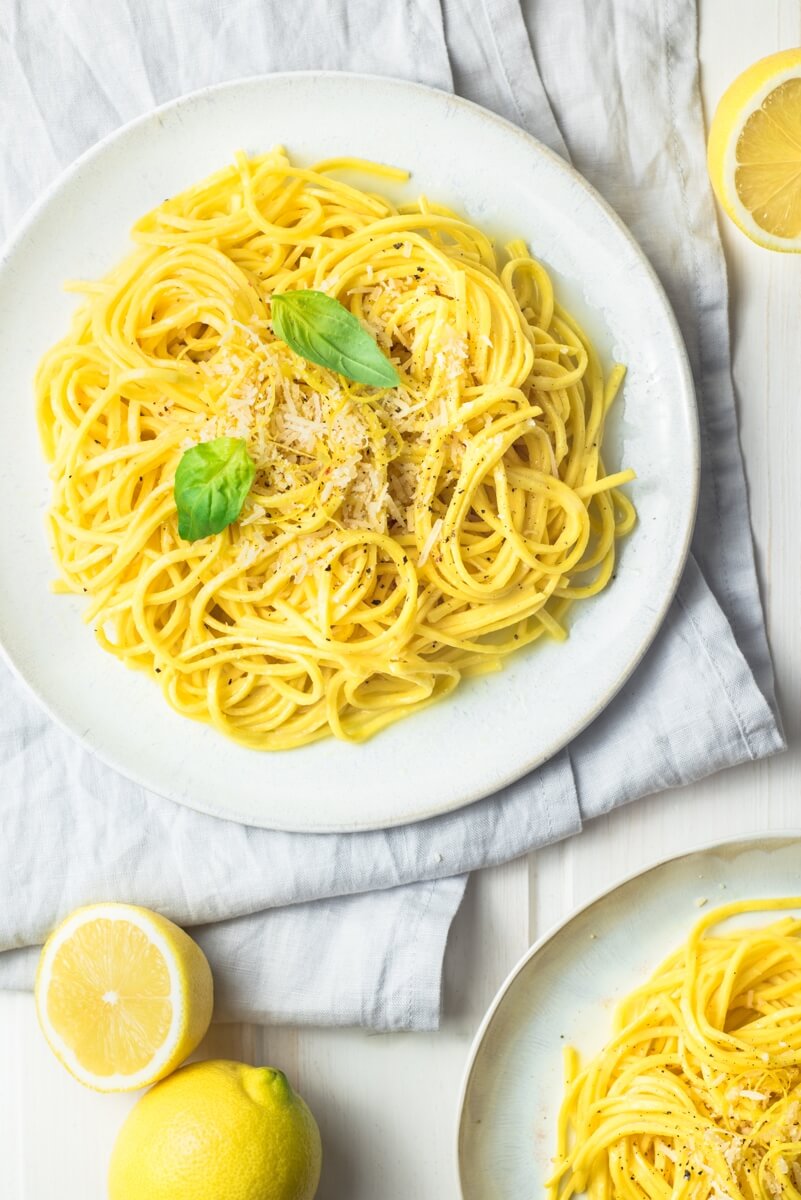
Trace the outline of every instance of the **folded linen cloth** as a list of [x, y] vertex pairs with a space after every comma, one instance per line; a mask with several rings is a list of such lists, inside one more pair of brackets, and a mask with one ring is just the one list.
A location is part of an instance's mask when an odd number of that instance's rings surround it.
[[479, 0], [297, 0], [291, 7], [272, 0], [106, 0], [30, 0], [0, 13], [0, 147], [7, 170], [0, 186], [0, 219], [6, 231], [60, 169], [106, 132], [174, 95], [229, 78], [286, 69], [349, 69], [411, 78], [466, 95], [521, 125], [568, 158], [605, 194], [641, 242], [667, 288], [686, 338], [698, 390], [702, 429], [702, 495], [693, 552], [664, 626], [637, 672], [610, 706], [570, 747], [518, 783], [461, 811], [403, 828], [349, 835], [284, 835], [192, 813], [137, 786], [97, 761], [51, 722], [0, 664], [0, 987], [30, 987], [39, 943], [57, 920], [79, 902], [121, 898], [158, 909], [192, 929], [210, 956], [217, 981], [217, 1019], [364, 1025], [379, 1029], [433, 1029], [439, 1020], [441, 965], [449, 926], [462, 897], [467, 873], [579, 831], [583, 820], [651, 792], [691, 781], [736, 762], [768, 756], [783, 746], [755, 571], [730, 369], [725, 270], [705, 168], [693, 0]]

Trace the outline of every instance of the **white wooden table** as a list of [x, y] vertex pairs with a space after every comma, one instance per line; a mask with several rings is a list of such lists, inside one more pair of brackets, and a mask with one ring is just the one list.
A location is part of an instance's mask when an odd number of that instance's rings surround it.
[[[758, 558], [780, 695], [792, 750], [780, 758], [723, 773], [699, 785], [646, 800], [590, 825], [579, 838], [474, 878], [454, 927], [447, 958], [444, 1027], [434, 1035], [371, 1036], [359, 1031], [296, 1030], [235, 1026], [214, 1028], [201, 1049], [204, 1055], [232, 1057], [283, 1067], [311, 1104], [322, 1129], [325, 1157], [319, 1200], [448, 1200], [458, 1194], [453, 1160], [455, 1105], [467, 1051], [482, 1014], [505, 975], [531, 942], [572, 908], [623, 875], [666, 855], [722, 837], [801, 826], [801, 540], [801, 473], [797, 448], [801, 443], [801, 260], [756, 249], [727, 224], [723, 231], [731, 278], [736, 380]], [[50, 1054], [39, 1032], [30, 995], [0, 994], [0, 1198], [8, 1200], [103, 1200], [107, 1160], [118, 1127], [132, 1099], [96, 1096], [73, 1081]], [[791, 0], [700, 0], [702, 84], [708, 114], [730, 79], [757, 57], [801, 42], [801, 2]]]

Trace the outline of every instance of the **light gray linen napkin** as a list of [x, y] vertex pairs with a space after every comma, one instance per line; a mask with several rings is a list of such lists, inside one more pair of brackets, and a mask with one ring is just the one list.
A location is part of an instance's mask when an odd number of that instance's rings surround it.
[[[30, 987], [39, 943], [59, 917], [81, 902], [113, 898], [146, 904], [195, 929], [216, 970], [218, 1019], [358, 1024], [380, 1029], [435, 1028], [439, 1018], [441, 965], [448, 931], [470, 869], [500, 862], [579, 830], [583, 820], [654, 791], [692, 781], [728, 765], [769, 755], [783, 746], [755, 571], [730, 369], [725, 270], [705, 168], [694, 0], [510, 0], [297, 0], [289, 6], [274, 0], [29, 0], [0, 7], [0, 144], [5, 171], [0, 187], [0, 220], [7, 231], [55, 174], [101, 135], [159, 103], [200, 86], [243, 75], [301, 68], [360, 70], [412, 78], [471, 97], [524, 127], [574, 162], [628, 222], [664, 281], [685, 335], [700, 395], [703, 461], [702, 496], [693, 553], [663, 628], [636, 674], [600, 718], [562, 753], [517, 784], [464, 810], [409, 827], [354, 835], [292, 835], [259, 830], [194, 814], [131, 783], [87, 754], [41, 712], [21, 685], [0, 665], [0, 987]], [[265, 140], [280, 134], [276, 122], [265, 117]]]

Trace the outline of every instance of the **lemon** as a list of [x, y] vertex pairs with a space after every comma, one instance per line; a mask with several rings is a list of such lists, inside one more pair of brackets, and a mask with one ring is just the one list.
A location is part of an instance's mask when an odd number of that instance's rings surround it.
[[112, 1153], [109, 1176], [109, 1200], [312, 1200], [318, 1185], [321, 1163], [320, 1132], [310, 1111], [279, 1070], [218, 1060], [190, 1064], [156, 1085], [139, 1100], [124, 1123]]
[[56, 928], [42, 950], [35, 988], [38, 1019], [53, 1052], [80, 1082], [102, 1092], [139, 1089], [169, 1074], [196, 1048], [210, 1024], [213, 999], [212, 977], [207, 960], [195, 942], [174, 923], [147, 909], [119, 903], [101, 903], [77, 909]]
[[801, 47], [767, 56], [750, 67], [733, 82], [721, 98], [711, 124], [708, 142], [708, 169], [715, 193], [727, 214], [754, 242], [772, 249], [801, 252]]

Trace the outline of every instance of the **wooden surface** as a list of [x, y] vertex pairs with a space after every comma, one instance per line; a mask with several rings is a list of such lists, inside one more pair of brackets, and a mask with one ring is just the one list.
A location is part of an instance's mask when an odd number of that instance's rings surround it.
[[[758, 250], [728, 225], [723, 231], [731, 281], [735, 372], [757, 550], [779, 688], [791, 751], [778, 759], [725, 772], [697, 786], [645, 800], [588, 827], [579, 838], [471, 879], [467, 899], [454, 927], [446, 966], [446, 1020], [438, 1035], [369, 1036], [363, 1032], [222, 1027], [213, 1030], [203, 1047], [204, 1055], [235, 1057], [283, 1067], [309, 1101], [321, 1124], [326, 1159], [318, 1200], [448, 1200], [458, 1194], [454, 1168], [455, 1107], [464, 1063], [474, 1031], [501, 981], [532, 940], [588, 897], [628, 873], [663, 856], [730, 835], [801, 827], [801, 618], [800, 472], [795, 448], [801, 443], [801, 259]], [[29, 995], [0, 995], [0, 1198], [11, 1200], [103, 1200], [108, 1156], [118, 1127], [132, 1099], [96, 1096], [72, 1081], [48, 1051], [38, 1031]], [[702, 82], [707, 113], [732, 77], [759, 56], [801, 43], [801, 2], [791, 0], [700, 0]]]

